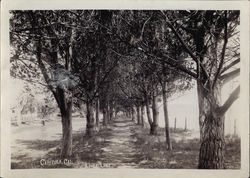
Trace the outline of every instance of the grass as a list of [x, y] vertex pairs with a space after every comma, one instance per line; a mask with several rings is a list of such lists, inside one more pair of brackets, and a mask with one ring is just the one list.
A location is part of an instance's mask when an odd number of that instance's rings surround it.
[[236, 136], [230, 137], [226, 136], [226, 148], [225, 155], [226, 161], [225, 159], [226, 164], [226, 168], [231, 169], [240, 169], [241, 156], [241, 152], [240, 151], [241, 145], [240, 138]]
[[[133, 128], [134, 135], [133, 136], [137, 138], [136, 146], [142, 156], [137, 161], [139, 168], [156, 168], [161, 169], [165, 168], [170, 169], [183, 169], [181, 168], [190, 169], [195, 169], [197, 168], [199, 153], [199, 145], [200, 143], [198, 138], [190, 139], [182, 139], [178, 141], [172, 139], [173, 150], [169, 151], [166, 146], [164, 135], [165, 135], [165, 131], [162, 127], [158, 131], [158, 135], [156, 136], [149, 135], [149, 129], [145, 128], [143, 129]], [[237, 137], [231, 138], [226, 136], [226, 143], [225, 160], [227, 169], [240, 169], [240, 139]], [[175, 131], [171, 129], [171, 134], [173, 135], [175, 134], [181, 137], [186, 137], [184, 136], [190, 133], [190, 132], [179, 129], [175, 130]]]
[[[177, 142], [172, 140], [173, 150], [169, 152], [166, 148], [166, 145], [164, 141], [161, 137], [165, 135], [164, 130], [159, 128], [157, 136], [149, 135], [149, 130], [145, 128], [141, 130], [137, 129], [133, 129], [134, 135], [137, 139], [136, 145], [138, 150], [140, 150], [140, 154], [143, 155], [137, 162], [139, 164], [139, 168], [159, 168], [157, 169], [166, 168], [195, 168], [196, 164], [198, 160], [198, 155], [199, 147], [197, 138], [187, 143], [183, 140]], [[180, 134], [186, 134], [182, 130], [178, 130]]]

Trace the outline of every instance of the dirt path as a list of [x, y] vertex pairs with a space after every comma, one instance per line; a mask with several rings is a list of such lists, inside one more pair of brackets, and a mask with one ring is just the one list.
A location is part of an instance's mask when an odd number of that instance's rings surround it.
[[129, 168], [136, 167], [137, 164], [134, 162], [136, 155], [136, 151], [134, 142], [136, 141], [134, 137], [132, 137], [133, 133], [132, 134], [131, 128], [135, 125], [132, 121], [124, 119], [118, 118], [120, 119], [115, 120], [111, 127], [110, 128], [112, 133], [109, 137], [105, 139], [108, 143], [106, 147], [102, 148], [103, 152], [102, 157], [103, 155], [103, 160], [104, 162], [112, 164], [112, 167], [125, 168]]

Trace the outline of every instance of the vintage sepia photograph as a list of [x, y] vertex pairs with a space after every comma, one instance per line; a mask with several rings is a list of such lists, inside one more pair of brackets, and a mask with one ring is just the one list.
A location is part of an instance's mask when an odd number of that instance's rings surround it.
[[110, 0], [105, 3], [91, 2], [43, 2], [22, 0], [25, 4], [8, 2], [2, 3], [1, 30], [1, 127], [0, 176], [9, 178], [48, 177], [104, 177], [112, 178], [139, 177], [206, 177], [245, 177], [249, 175], [249, 39], [249, 8], [249, 3], [227, 2], [165, 2], [158, 0], [116, 2]]
[[241, 169], [241, 141], [237, 108], [240, 91], [240, 10], [234, 10], [11, 10], [9, 19], [10, 47], [10, 72], [12, 87], [16, 89], [11, 99], [11, 169], [58, 168], [136, 168], [159, 169]]

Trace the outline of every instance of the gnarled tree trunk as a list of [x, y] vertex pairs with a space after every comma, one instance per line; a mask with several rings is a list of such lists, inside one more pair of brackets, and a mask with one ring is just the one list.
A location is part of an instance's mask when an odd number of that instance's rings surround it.
[[198, 168], [203, 169], [221, 169], [225, 168], [225, 164], [224, 157], [225, 151], [224, 128], [224, 123], [225, 115], [224, 117], [225, 111], [221, 112], [220, 108], [221, 98], [220, 100], [221, 94], [221, 85], [217, 84], [215, 88], [211, 91], [206, 90], [201, 83], [197, 82], [198, 95], [199, 107], [199, 113], [200, 135], [200, 140], [201, 144], [200, 146], [199, 161]]
[[172, 144], [170, 138], [169, 122], [168, 112], [167, 101], [167, 84], [165, 81], [162, 87], [162, 91], [163, 103], [164, 116], [165, 120], [165, 130], [166, 140], [167, 148], [168, 150], [172, 150]]

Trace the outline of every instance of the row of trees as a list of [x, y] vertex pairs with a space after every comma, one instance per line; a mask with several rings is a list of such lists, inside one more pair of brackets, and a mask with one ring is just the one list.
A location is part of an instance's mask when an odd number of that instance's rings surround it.
[[[87, 120], [86, 133], [89, 137], [94, 135], [94, 128], [99, 126], [99, 112], [103, 112], [103, 126], [115, 117], [117, 111], [123, 111], [131, 115], [133, 120], [137, 119], [138, 124], [144, 124], [143, 113], [146, 111], [151, 134], [157, 134], [159, 112], [157, 106], [160, 94], [162, 97], [165, 121], [167, 149], [172, 149], [170, 138], [167, 100], [174, 93], [186, 90], [192, 87], [192, 81], [196, 81], [199, 103], [200, 142], [201, 142], [198, 168], [224, 168], [224, 152], [225, 148], [224, 133], [224, 120], [226, 112], [239, 95], [239, 85], [224, 103], [221, 103], [221, 87], [226, 83], [239, 75], [238, 63], [240, 62], [238, 24], [239, 26], [239, 11], [132, 11], [89, 10], [81, 11], [69, 10], [61, 11], [11, 11], [12, 16], [10, 22], [11, 61], [12, 65], [11, 72], [12, 76], [33, 82], [38, 82], [46, 86], [52, 93], [61, 112], [63, 133], [61, 157], [67, 157], [72, 155], [72, 107], [80, 107], [85, 103], [87, 110]], [[153, 117], [151, 117], [151, 104]]]

